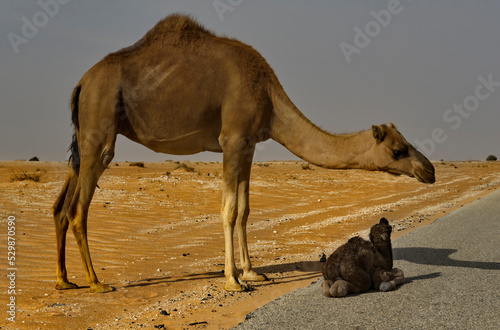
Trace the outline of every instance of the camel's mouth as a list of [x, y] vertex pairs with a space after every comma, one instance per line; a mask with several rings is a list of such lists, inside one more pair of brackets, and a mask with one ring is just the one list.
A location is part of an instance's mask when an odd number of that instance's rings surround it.
[[416, 169], [413, 173], [409, 173], [392, 169], [387, 169], [383, 171], [394, 176], [404, 175], [415, 178], [420, 182], [428, 184], [432, 184], [435, 183], [435, 179], [434, 168], [431, 169], [433, 170], [421, 169], [423, 170], [418, 170]]
[[435, 177], [434, 167], [430, 168], [427, 168], [419, 170], [414, 171], [414, 175], [418, 181], [424, 183], [428, 184], [432, 184], [436, 182]]

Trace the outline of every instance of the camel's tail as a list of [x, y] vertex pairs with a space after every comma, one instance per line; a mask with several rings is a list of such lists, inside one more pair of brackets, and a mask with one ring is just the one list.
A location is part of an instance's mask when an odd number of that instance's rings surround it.
[[72, 122], [74, 126], [75, 132], [73, 135], [71, 144], [68, 150], [71, 152], [69, 160], [73, 169], [77, 173], [79, 172], [80, 164], [80, 156], [77, 135], [79, 128], [79, 118], [78, 114], [79, 106], [79, 98], [81, 90], [81, 85], [78, 85], [74, 90], [72, 95], [71, 102], [72, 118]]

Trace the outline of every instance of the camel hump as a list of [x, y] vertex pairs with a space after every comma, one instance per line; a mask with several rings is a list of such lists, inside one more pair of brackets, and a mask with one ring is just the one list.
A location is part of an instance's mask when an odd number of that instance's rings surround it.
[[172, 14], [163, 19], [156, 24], [149, 32], [153, 35], [163, 31], [168, 31], [172, 32], [175, 31], [179, 32], [184, 31], [207, 33], [212, 34], [193, 18], [191, 16], [182, 14]]
[[116, 52], [108, 54], [106, 58], [110, 60], [118, 59], [136, 52], [144, 47], [151, 46], [161, 48], [166, 44], [175, 44], [181, 42], [189, 42], [207, 37], [215, 37], [215, 34], [205, 28], [193, 18], [189, 15], [177, 14], [172, 14], [161, 20], [138, 41], [134, 44], [124, 48]]
[[137, 44], [153, 44], [167, 40], [180, 40], [187, 41], [191, 39], [198, 39], [207, 36], [215, 36], [215, 34], [205, 28], [193, 18], [187, 15], [177, 14], [172, 14], [161, 20], [150, 30], [146, 34]]

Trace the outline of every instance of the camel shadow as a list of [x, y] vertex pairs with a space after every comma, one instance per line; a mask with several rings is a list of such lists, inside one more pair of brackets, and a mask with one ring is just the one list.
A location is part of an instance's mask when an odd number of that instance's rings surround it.
[[172, 283], [190, 281], [198, 280], [211, 279], [220, 277], [224, 277], [223, 272], [219, 271], [213, 272], [197, 273], [174, 277], [169, 276], [165, 277], [161, 277], [147, 278], [129, 282], [129, 284], [123, 285], [124, 288], [141, 287], [160, 284], [165, 283]]
[[412, 247], [407, 248], [393, 248], [393, 254], [394, 260], [406, 260], [406, 261], [418, 264], [454, 267], [471, 268], [490, 270], [500, 270], [500, 263], [494, 262], [469, 261], [453, 259], [449, 256], [459, 251], [455, 249], [440, 249], [434, 248]]
[[[310, 261], [305, 261], [303, 262], [298, 262], [265, 266], [253, 268], [258, 273], [263, 273], [268, 275], [272, 274], [276, 274], [293, 271], [297, 271], [304, 274], [299, 274], [295, 276], [287, 276], [286, 278], [280, 279], [280, 283], [288, 283], [310, 279], [319, 277], [323, 263]], [[125, 288], [136, 287], [141, 287], [166, 283], [170, 283], [220, 278], [224, 278], [224, 273], [222, 269], [221, 271], [216, 271], [201, 273], [196, 273], [175, 277], [160, 277], [141, 279], [136, 281], [132, 281], [128, 284], [122, 286]], [[252, 286], [261, 286], [274, 284], [271, 277], [271, 281], [259, 282], [252, 282]]]

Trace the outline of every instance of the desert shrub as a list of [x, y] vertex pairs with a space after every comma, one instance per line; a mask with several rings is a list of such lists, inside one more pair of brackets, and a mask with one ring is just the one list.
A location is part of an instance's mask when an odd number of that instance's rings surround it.
[[184, 163], [181, 163], [174, 169], [178, 170], [176, 169], [181, 169], [181, 168], [188, 172], [194, 172], [195, 169], [193, 167], [189, 166], [188, 165]]
[[11, 182], [21, 181], [25, 181], [25, 180], [29, 181], [40, 182], [41, 177], [41, 173], [34, 172], [30, 173], [24, 172], [26, 171], [22, 171], [20, 172], [14, 172], [10, 178]]
[[308, 164], [304, 164], [301, 166], [303, 170], [312, 170], [312, 169]]
[[132, 162], [131, 161], [130, 166], [134, 166], [144, 168], [145, 166], [143, 162]]
[[39, 161], [39, 158], [36, 156], [35, 156], [31, 158], [30, 157], [29, 161]]
[[486, 160], [489, 161], [496, 161], [497, 159], [497, 157], [493, 155], [489, 155]]

